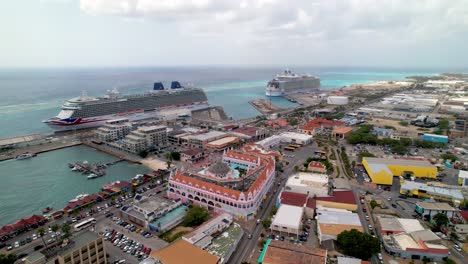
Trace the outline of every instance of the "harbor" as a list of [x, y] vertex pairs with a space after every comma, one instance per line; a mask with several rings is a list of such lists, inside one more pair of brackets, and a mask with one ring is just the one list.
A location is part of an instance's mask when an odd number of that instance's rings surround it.
[[248, 102], [254, 107], [254, 108], [262, 114], [265, 115], [269, 115], [280, 111], [283, 110], [270, 102], [272, 101], [268, 101], [264, 99], [255, 99]]
[[102, 163], [94, 163], [90, 164], [88, 161], [69, 163], [68, 166], [71, 170], [72, 171], [78, 172], [82, 174], [88, 174], [87, 178], [92, 179], [100, 177], [106, 175], [106, 171], [104, 169], [108, 167], [116, 164], [120, 162], [124, 161], [124, 159], [118, 159], [118, 160]]
[[118, 162], [106, 168], [106, 176], [90, 180], [71, 170], [67, 165], [71, 161], [81, 161], [88, 160], [94, 163], [107, 163], [115, 161], [114, 157], [86, 146], [80, 145], [42, 153], [36, 157], [19, 161], [12, 159], [0, 162], [1, 178], [4, 189], [0, 194], [0, 200], [9, 202], [0, 203], [0, 225], [8, 224], [32, 214], [42, 214], [41, 209], [49, 207], [56, 209], [64, 208], [70, 200], [83, 193], [98, 193], [101, 189], [102, 185], [117, 181], [129, 181], [138, 174], [145, 174], [153, 171], [139, 164], [125, 161]]

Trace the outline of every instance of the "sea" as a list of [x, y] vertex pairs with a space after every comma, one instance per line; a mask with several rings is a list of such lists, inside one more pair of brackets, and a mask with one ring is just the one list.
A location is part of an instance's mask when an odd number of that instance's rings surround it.
[[[41, 121], [57, 114], [65, 100], [79, 96], [84, 92], [90, 96], [101, 96], [111, 89], [116, 88], [123, 94], [134, 94], [151, 90], [154, 82], [158, 81], [169, 82], [175, 80], [202, 88], [206, 91], [210, 104], [224, 107], [226, 113], [234, 119], [249, 118], [260, 114], [247, 101], [264, 97], [266, 83], [285, 68], [277, 67], [212, 67], [151, 67], [129, 68], [7, 69], [0, 69], [0, 138], [4, 138], [37, 133], [50, 133], [54, 132]], [[102, 184], [118, 180], [130, 179], [138, 173], [148, 172], [147, 168], [137, 164], [120, 163], [109, 168], [106, 176], [97, 179], [89, 180], [83, 175], [70, 171], [67, 165], [70, 162], [87, 160], [93, 162], [114, 160], [113, 157], [86, 147], [80, 146], [40, 154], [35, 158], [20, 161], [12, 160], [0, 162], [0, 185], [2, 190], [0, 194], [0, 226], [10, 223], [35, 213], [40, 213], [42, 208], [49, 206], [55, 209], [63, 208], [67, 202], [78, 194], [98, 192]], [[322, 90], [329, 90], [355, 83], [366, 83], [384, 80], [402, 80], [411, 75], [433, 75], [444, 70], [411, 69], [413, 70], [325, 67], [293, 67], [292, 70], [298, 73], [308, 73], [321, 77]], [[282, 98], [272, 98], [272, 103], [281, 107], [287, 107], [295, 105]]]

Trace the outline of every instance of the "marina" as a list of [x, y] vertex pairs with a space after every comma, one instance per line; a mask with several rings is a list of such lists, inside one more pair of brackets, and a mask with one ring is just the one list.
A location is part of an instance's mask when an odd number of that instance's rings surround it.
[[106, 175], [106, 171], [104, 169], [108, 167], [116, 164], [125, 160], [121, 159], [118, 159], [118, 160], [102, 163], [94, 163], [90, 164], [88, 161], [69, 163], [68, 166], [71, 170], [72, 171], [78, 172], [84, 174], [88, 174], [88, 179], [92, 179]]
[[76, 146], [43, 153], [34, 158], [17, 161], [12, 159], [0, 162], [1, 173], [0, 178], [5, 187], [0, 194], [0, 201], [9, 201], [0, 203], [0, 225], [5, 225], [32, 214], [42, 214], [42, 210], [48, 207], [56, 209], [63, 208], [74, 198], [79, 194], [90, 194], [99, 192], [104, 184], [119, 181], [129, 181], [138, 174], [144, 174], [152, 171], [148, 168], [139, 164], [122, 161], [106, 168], [106, 176], [90, 180], [71, 170], [67, 165], [70, 161], [85, 160], [102, 163], [107, 163], [115, 161], [114, 157], [85, 146]]

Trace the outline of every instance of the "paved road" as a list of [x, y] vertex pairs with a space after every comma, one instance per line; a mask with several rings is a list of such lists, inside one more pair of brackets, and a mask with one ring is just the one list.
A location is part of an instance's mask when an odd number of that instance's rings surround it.
[[[271, 193], [263, 204], [263, 208], [260, 212], [258, 216], [262, 219], [268, 217], [271, 210], [277, 199], [280, 190], [283, 188], [288, 177], [294, 173], [294, 166], [297, 165], [301, 167], [303, 163], [306, 158], [312, 155], [312, 150], [316, 147], [312, 146], [306, 146], [291, 153], [287, 153], [290, 155], [294, 155], [294, 158], [290, 159], [286, 159], [291, 163], [283, 168], [283, 173], [280, 173], [276, 180]], [[262, 224], [257, 224], [251, 232], [252, 236], [252, 239], [247, 239], [247, 235], [250, 233], [247, 229], [246, 234], [239, 243], [238, 247], [231, 257], [229, 263], [240, 263], [247, 260], [253, 252], [253, 250], [257, 250], [257, 247], [260, 235], [264, 231]], [[281, 183], [278, 187], [277, 182]]]

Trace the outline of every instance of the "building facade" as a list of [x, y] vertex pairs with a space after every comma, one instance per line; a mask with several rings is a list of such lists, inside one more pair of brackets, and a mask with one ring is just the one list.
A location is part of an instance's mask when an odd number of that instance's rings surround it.
[[227, 212], [239, 219], [253, 219], [257, 213], [259, 207], [266, 198], [267, 193], [274, 181], [275, 173], [275, 160], [274, 156], [257, 153], [253, 153], [247, 154], [242, 151], [228, 151], [223, 154], [223, 162], [229, 164], [231, 168], [235, 166], [240, 167], [246, 171], [244, 177], [228, 178], [220, 178], [210, 175], [204, 175], [198, 172], [186, 171], [178, 171], [171, 174], [169, 181], [168, 197], [175, 199], [179, 198], [184, 202], [190, 201], [196, 204], [205, 206], [219, 213]]
[[96, 131], [96, 137], [100, 140], [104, 142], [109, 142], [117, 140], [122, 139], [131, 132], [132, 128], [132, 124], [130, 123], [128, 119], [122, 118], [123, 119], [118, 119], [106, 121], [106, 122], [103, 126], [99, 127]]
[[62, 264], [107, 264], [106, 253], [103, 238], [99, 237], [95, 234], [89, 231], [84, 232], [74, 237], [71, 241], [74, 241], [74, 244], [70, 244], [70, 248], [67, 249], [63, 252], [59, 252], [55, 261], [55, 263]]
[[130, 134], [125, 137], [123, 144], [123, 148], [128, 151], [136, 154], [140, 152], [139, 151], [160, 149], [166, 147], [167, 143], [167, 126], [146, 126], [144, 127], [140, 127], [136, 130], [131, 132]]

